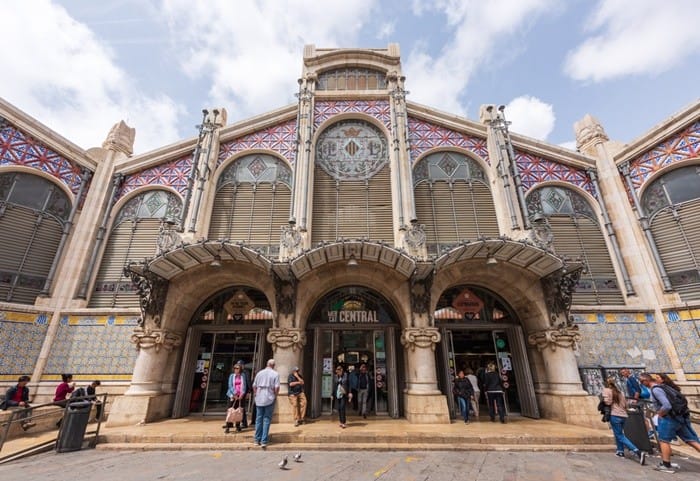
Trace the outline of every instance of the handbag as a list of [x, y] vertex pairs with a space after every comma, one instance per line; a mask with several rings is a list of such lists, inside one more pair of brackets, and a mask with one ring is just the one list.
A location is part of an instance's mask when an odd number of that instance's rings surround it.
[[238, 423], [242, 421], [243, 417], [243, 411], [241, 407], [236, 408], [232, 407], [227, 410], [226, 423]]

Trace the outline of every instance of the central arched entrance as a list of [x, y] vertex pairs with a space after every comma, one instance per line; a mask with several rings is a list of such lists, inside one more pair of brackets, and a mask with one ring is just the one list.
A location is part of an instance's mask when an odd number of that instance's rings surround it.
[[[457, 285], [444, 291], [438, 301], [434, 315], [436, 325], [440, 330], [443, 341], [438, 356], [438, 367], [440, 384], [443, 392], [450, 393], [453, 381], [459, 370], [472, 371], [479, 379], [488, 363], [494, 362], [497, 366], [504, 383], [507, 413], [537, 418], [539, 415], [523, 332], [517, 313], [501, 298], [489, 290], [474, 285]], [[452, 395], [447, 395], [451, 414], [456, 415], [458, 409]], [[485, 394], [482, 389], [480, 402], [483, 406], [482, 412], [486, 412], [486, 404]]]
[[[332, 376], [336, 366], [343, 365], [350, 374], [351, 389], [356, 387], [353, 381], [363, 363], [371, 375], [369, 398], [371, 416], [399, 417], [401, 412], [399, 390], [404, 378], [400, 353], [397, 349], [400, 323], [395, 311], [387, 300], [371, 289], [359, 286], [349, 286], [334, 290], [318, 301], [311, 312], [308, 324], [310, 337], [313, 341], [313, 348], [306, 351], [305, 365], [312, 367], [313, 377], [311, 392], [311, 416], [316, 417], [333, 414], [335, 401], [332, 395]], [[347, 411], [351, 417], [358, 409], [354, 403]]]

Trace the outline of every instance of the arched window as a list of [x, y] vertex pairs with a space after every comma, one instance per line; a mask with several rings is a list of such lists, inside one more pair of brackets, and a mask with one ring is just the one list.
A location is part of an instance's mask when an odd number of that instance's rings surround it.
[[642, 198], [642, 203], [645, 213], [649, 217], [651, 230], [662, 261], [671, 283], [684, 301], [700, 300], [700, 166], [695, 165], [681, 168], [668, 172], [653, 182], [645, 191]]
[[606, 243], [595, 213], [584, 197], [572, 190], [564, 187], [547, 186], [534, 190], [526, 196], [529, 215], [538, 213], [546, 215], [553, 236], [552, 247], [556, 254], [572, 261], [580, 261], [584, 263], [584, 269], [573, 296], [573, 304], [623, 305], [624, 301]]
[[418, 223], [425, 225], [426, 241], [429, 255], [439, 255], [464, 240], [475, 240], [481, 237], [497, 237], [499, 232], [494, 205], [486, 174], [476, 161], [456, 152], [439, 152], [427, 156], [416, 164], [413, 173], [415, 206]]
[[386, 74], [381, 71], [363, 68], [341, 68], [324, 72], [319, 74], [316, 89], [319, 90], [377, 90], [386, 89]]
[[138, 195], [127, 202], [116, 215], [101, 262], [90, 303], [90, 307], [139, 307], [139, 298], [135, 285], [124, 275], [123, 268], [129, 261], [142, 261], [155, 255], [157, 251], [157, 241], [160, 227], [162, 222], [180, 219], [182, 203], [177, 195], [161, 190], [151, 190]]
[[68, 218], [71, 207], [71, 200], [57, 185], [41, 177], [32, 174], [15, 172], [0, 174], [0, 244], [2, 251], [0, 258], [0, 300], [24, 304], [33, 304], [43, 288], [57, 252], [64, 226]]
[[270, 155], [254, 154], [237, 160], [227, 167], [219, 179], [216, 192], [209, 231], [209, 239], [226, 239], [245, 242], [249, 246], [263, 251], [267, 255], [276, 257], [279, 253], [279, 248], [281, 227], [287, 224], [290, 211], [292, 174], [288, 166], [282, 161]]
[[316, 147], [312, 224], [312, 243], [342, 239], [367, 239], [394, 242], [393, 230], [391, 186], [387, 139], [377, 128], [366, 122], [355, 120], [337, 122], [320, 135]]

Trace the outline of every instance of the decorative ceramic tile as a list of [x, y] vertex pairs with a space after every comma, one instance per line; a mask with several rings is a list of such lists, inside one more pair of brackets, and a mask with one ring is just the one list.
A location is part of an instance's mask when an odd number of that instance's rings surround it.
[[192, 152], [178, 159], [150, 168], [137, 172], [126, 177], [118, 194], [119, 198], [140, 187], [152, 185], [158, 185], [171, 187], [184, 196], [186, 190], [192, 162]]
[[45, 146], [30, 136], [16, 129], [8, 123], [0, 127], [0, 165], [15, 165], [35, 168], [49, 174], [64, 183], [74, 194], [78, 193], [82, 179], [82, 169], [79, 165], [68, 160]]
[[668, 355], [656, 331], [655, 323], [642, 322], [635, 322], [626, 323], [620, 322], [594, 324], [590, 323], [578, 324], [583, 339], [579, 348], [578, 357], [578, 363], [579, 367], [604, 366], [644, 366], [648, 371], [665, 372], [672, 372], [672, 367]]
[[410, 156], [412, 164], [425, 152], [433, 148], [448, 147], [459, 147], [471, 152], [488, 163], [490, 163], [487, 146], [486, 138], [481, 138], [472, 136], [446, 128], [436, 124], [417, 118], [409, 117], [408, 121], [410, 150]]
[[134, 329], [138, 324], [138, 317], [124, 316], [63, 316], [60, 320], [58, 330], [47, 363], [45, 371], [47, 375], [68, 372], [75, 374], [131, 374], [137, 355], [136, 347], [129, 341]]
[[218, 156], [217, 167], [234, 154], [251, 149], [264, 149], [273, 151], [279, 154], [287, 160], [290, 165], [294, 165], [296, 158], [296, 120], [290, 120], [285, 122], [235, 139], [221, 144]]
[[364, 113], [382, 122], [387, 129], [391, 131], [391, 126], [390, 105], [388, 100], [330, 100], [326, 101], [316, 101], [314, 105], [314, 129], [324, 122], [335, 115], [343, 113]]
[[634, 159], [630, 163], [630, 176], [634, 187], [637, 192], [646, 179], [656, 172], [665, 167], [680, 161], [700, 156], [700, 120], [698, 120], [684, 130], [673, 135]]
[[597, 196], [595, 190], [585, 170], [562, 164], [536, 156], [532, 154], [516, 151], [516, 160], [520, 173], [523, 186], [527, 190], [535, 186], [540, 183], [548, 181], [563, 181], [577, 186], [585, 190], [596, 198]]
[[20, 375], [31, 375], [34, 369], [46, 335], [48, 325], [46, 313], [20, 313], [8, 311], [0, 311], [0, 353], [0, 376], [5, 377], [9, 376], [13, 379]]
[[685, 373], [700, 373], [700, 318], [693, 320], [681, 320], [669, 323], [669, 329], [683, 369]]

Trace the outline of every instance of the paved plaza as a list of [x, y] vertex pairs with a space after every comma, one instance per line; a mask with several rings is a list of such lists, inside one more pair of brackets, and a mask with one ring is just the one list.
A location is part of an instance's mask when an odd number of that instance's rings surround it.
[[[673, 459], [682, 465], [682, 470], [674, 474], [661, 473], [652, 469], [658, 458], [651, 457], [647, 466], [641, 466], [631, 459], [615, 458], [612, 448], [609, 452], [519, 452], [484, 451], [377, 452], [371, 451], [302, 451], [301, 462], [293, 462], [293, 455], [299, 451], [263, 450], [227, 451], [156, 451], [102, 450], [98, 449], [59, 454], [47, 453], [0, 466], [0, 480], [15, 481], [73, 481], [77, 479], [152, 481], [161, 480], [254, 481], [302, 480], [362, 481], [366, 480], [397, 481], [429, 480], [444, 481], [456, 480], [495, 481], [561, 480], [572, 481], [635, 481], [660, 480], [667, 476], [676, 481], [700, 479], [700, 461], [678, 458]], [[278, 465], [285, 455], [289, 458], [287, 469], [280, 469]]]

